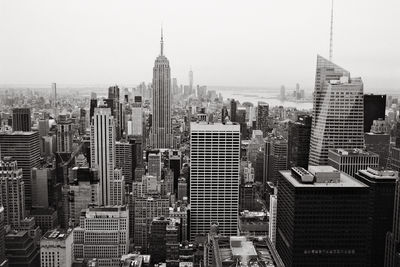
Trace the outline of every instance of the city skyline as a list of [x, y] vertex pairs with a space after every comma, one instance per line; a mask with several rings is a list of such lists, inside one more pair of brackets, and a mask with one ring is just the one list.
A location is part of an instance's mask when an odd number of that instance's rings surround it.
[[[194, 74], [194, 84], [270, 87], [300, 83], [303, 87], [312, 89], [314, 75], [308, 66], [315, 64], [315, 55], [319, 54], [328, 58], [329, 51], [330, 1], [310, 1], [306, 4], [289, 1], [283, 3], [255, 2], [253, 7], [229, 2], [230, 11], [225, 13], [228, 2], [196, 4], [172, 2], [165, 4], [155, 1], [137, 5], [120, 2], [110, 7], [104, 2], [96, 2], [96, 9], [92, 9], [93, 2], [81, 3], [74, 2], [69, 6], [42, 1], [32, 6], [26, 1], [21, 9], [21, 3], [3, 3], [0, 30], [4, 30], [6, 42], [0, 43], [0, 57], [4, 65], [0, 64], [1, 84], [47, 84], [53, 81], [63, 84], [134, 84], [151, 81], [150, 59], [157, 50], [158, 29], [163, 23], [170, 56], [173, 60], [171, 77], [177, 77], [179, 83], [188, 83], [187, 74], [192, 66]], [[400, 41], [392, 32], [396, 32], [400, 24], [395, 16], [400, 7], [396, 1], [387, 1], [384, 6], [376, 0], [365, 3], [336, 1], [334, 10], [333, 41], [333, 61], [357, 70], [364, 79], [366, 91], [384, 88], [398, 88], [400, 68], [397, 63], [400, 56], [396, 49]], [[144, 15], [149, 10], [155, 11], [152, 16], [141, 15], [140, 9]], [[178, 12], [179, 8], [185, 8], [186, 13]], [[206, 16], [208, 20], [200, 19], [198, 15]], [[36, 69], [36, 62], [40, 62], [41, 67]], [[20, 14], [12, 17], [8, 14]], [[154, 20], [154, 15], [160, 19]]]

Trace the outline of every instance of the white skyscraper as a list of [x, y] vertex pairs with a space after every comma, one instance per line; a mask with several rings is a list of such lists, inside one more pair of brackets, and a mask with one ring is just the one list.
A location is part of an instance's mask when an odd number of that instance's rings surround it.
[[191, 163], [190, 172], [190, 193], [191, 211], [190, 215], [191, 227], [191, 231], [190, 235], [192, 239], [197, 235], [209, 232], [210, 228], [213, 223], [218, 223], [221, 235], [236, 235], [238, 227], [239, 191], [240, 143], [240, 126], [232, 124], [227, 125], [221, 124], [191, 123], [190, 144], [191, 149], [190, 152]]
[[143, 112], [142, 103], [140, 102], [138, 103], [133, 103], [131, 107], [132, 115], [131, 113], [131, 118], [128, 122], [128, 135], [137, 136], [142, 136], [143, 134]]
[[364, 144], [363, 113], [363, 84], [361, 78], [350, 78], [350, 73], [326, 59], [318, 55], [314, 96], [313, 117], [310, 147], [309, 165], [327, 165], [328, 159], [328, 150], [338, 148], [348, 149], [357, 148], [363, 148]]
[[124, 185], [123, 177], [118, 169], [115, 169], [115, 128], [113, 116], [111, 116], [111, 109], [104, 106], [100, 103], [98, 108], [95, 108], [91, 130], [91, 167], [98, 169], [98, 174], [100, 186], [99, 204], [100, 206], [111, 205], [122, 205], [124, 195], [123, 191]]

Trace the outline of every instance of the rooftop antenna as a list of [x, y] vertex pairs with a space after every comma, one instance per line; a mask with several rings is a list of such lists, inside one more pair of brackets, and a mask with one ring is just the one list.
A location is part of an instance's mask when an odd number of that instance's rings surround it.
[[332, 0], [331, 3], [331, 14], [330, 31], [330, 43], [329, 56], [329, 60], [332, 61], [333, 53], [333, 8], [334, 0]]

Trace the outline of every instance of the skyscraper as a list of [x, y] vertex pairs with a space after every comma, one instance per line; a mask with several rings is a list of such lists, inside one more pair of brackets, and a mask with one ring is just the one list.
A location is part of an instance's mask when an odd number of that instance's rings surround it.
[[192, 94], [194, 89], [193, 86], [193, 73], [192, 69], [190, 69], [189, 74], [189, 87]]
[[386, 95], [365, 94], [364, 97], [364, 132], [370, 132], [371, 128], [372, 125], [374, 120], [382, 119], [383, 120], [385, 119], [386, 99]]
[[267, 103], [259, 102], [257, 108], [257, 114], [256, 123], [257, 129], [262, 131], [263, 132], [263, 136], [266, 136], [268, 132], [268, 122], [269, 110], [269, 106]]
[[13, 131], [23, 131], [25, 132], [30, 131], [31, 127], [31, 113], [30, 108], [13, 108], [12, 111], [12, 127]]
[[0, 267], [7, 267], [8, 265], [8, 261], [5, 255], [5, 223], [4, 208], [1, 204], [0, 207]]
[[369, 211], [369, 187], [348, 175], [340, 172], [329, 166], [310, 166], [310, 172], [302, 168], [293, 168], [289, 171], [280, 171], [281, 175], [278, 188], [276, 242], [276, 248], [286, 267], [303, 266], [355, 266], [360, 267], [369, 266], [369, 239], [370, 227], [368, 223]]
[[364, 137], [365, 141], [365, 146], [367, 151], [371, 151], [379, 155], [379, 163], [381, 167], [386, 167], [389, 158], [390, 144], [390, 134], [387, 133], [387, 129], [385, 121], [381, 120], [374, 120], [370, 132], [365, 133]]
[[212, 223], [218, 223], [221, 234], [226, 235], [236, 235], [238, 227], [239, 191], [240, 143], [240, 126], [233, 124], [219, 124], [191, 123], [190, 142], [190, 156], [191, 160], [190, 173], [190, 195], [191, 211], [190, 215], [191, 229], [190, 235], [192, 240], [197, 234], [203, 234], [208, 232]]
[[236, 122], [237, 120], [237, 102], [233, 99], [231, 99], [230, 104], [230, 121], [232, 122]]
[[369, 223], [371, 223], [370, 239], [371, 245], [371, 256], [370, 260], [371, 266], [378, 267], [384, 265], [385, 244], [386, 234], [392, 229], [393, 217], [393, 211], [396, 182], [398, 178], [398, 173], [391, 171], [379, 170], [371, 168], [366, 168], [368, 169], [358, 171], [354, 177], [361, 182], [369, 186], [370, 196], [370, 209]]
[[309, 165], [326, 165], [328, 157], [328, 150], [336, 148], [350, 149], [355, 148], [363, 148], [364, 144], [363, 111], [363, 84], [360, 78], [356, 78], [350, 79], [350, 73], [342, 68], [322, 57], [318, 55], [317, 62], [315, 85], [313, 107], [313, 118], [311, 134]]
[[353, 177], [359, 170], [364, 170], [368, 168], [379, 168], [379, 156], [378, 154], [360, 149], [330, 149], [328, 156], [328, 164], [338, 170], [348, 174]]
[[161, 48], [160, 55], [156, 58], [153, 70], [153, 81], [152, 110], [152, 124], [150, 136], [150, 143], [153, 148], [170, 148], [172, 144], [171, 111], [171, 82], [169, 60], [164, 56], [163, 49], [164, 44], [162, 31], [161, 33]]
[[11, 225], [11, 227], [15, 227], [19, 226], [21, 221], [25, 218], [25, 196], [24, 183], [22, 177], [22, 169], [18, 168], [16, 161], [12, 161], [11, 158], [5, 157], [4, 161], [0, 161], [0, 201], [4, 208], [4, 212], [5, 220], [6, 224]]
[[98, 108], [95, 109], [91, 130], [91, 167], [98, 169], [98, 174], [100, 187], [99, 204], [100, 206], [107, 205], [121, 205], [124, 196], [123, 192], [123, 177], [121, 171], [115, 168], [115, 128], [114, 119], [111, 115], [111, 109], [105, 107], [101, 102]]
[[122, 121], [122, 109], [120, 101], [120, 91], [119, 87], [116, 85], [108, 88], [108, 99], [113, 101], [112, 102], [111, 106], [108, 107], [111, 108], [112, 114], [114, 118], [115, 122], [115, 136], [116, 140], [120, 140], [123, 126]]
[[60, 115], [57, 124], [57, 152], [66, 153], [72, 153], [73, 136], [73, 132], [72, 123], [71, 119], [67, 119], [65, 115]]
[[126, 184], [130, 186], [133, 180], [134, 171], [135, 165], [134, 167], [135, 159], [135, 144], [131, 142], [116, 141], [118, 142], [115, 143], [116, 147], [116, 152], [115, 156], [116, 160], [116, 167], [122, 169], [122, 173], [124, 177], [125, 181]]
[[22, 178], [24, 182], [25, 190], [25, 205], [26, 209], [30, 209], [32, 205], [32, 176], [31, 172], [32, 168], [39, 166], [40, 155], [39, 140], [39, 132], [14, 132], [10, 133], [6, 132], [0, 132], [0, 152], [2, 158], [7, 157], [11, 157], [13, 160], [18, 162], [18, 167], [22, 169]]
[[312, 118], [307, 115], [299, 116], [297, 122], [289, 122], [288, 135], [288, 142], [287, 167], [300, 167], [307, 168], [308, 166], [310, 145], [311, 130]]
[[386, 236], [385, 253], [384, 259], [385, 257], [384, 267], [398, 267], [400, 263], [400, 180], [397, 180], [396, 183], [395, 190], [393, 214], [393, 219], [391, 231], [388, 232]]

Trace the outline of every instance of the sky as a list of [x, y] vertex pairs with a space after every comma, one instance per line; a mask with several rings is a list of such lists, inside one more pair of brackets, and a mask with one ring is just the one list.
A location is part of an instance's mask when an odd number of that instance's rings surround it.
[[[165, 45], [164, 52], [170, 62], [172, 77], [177, 77], [179, 84], [187, 84], [190, 67], [194, 73], [194, 84], [222, 86], [294, 87], [297, 82], [304, 88], [313, 88], [317, 53], [329, 58], [330, 0], [253, 0], [249, 1], [229, 0], [174, 0], [162, 1], [148, 0], [144, 1], [122, 0], [105, 1], [101, 0], [24, 0], [0, 0], [0, 84], [49, 84], [54, 81], [60, 84], [78, 84], [82, 85], [103, 84], [135, 85], [143, 81], [151, 83], [154, 61], [160, 51], [160, 29], [163, 24]], [[400, 88], [400, 0], [335, 0], [334, 7], [333, 61], [351, 72], [351, 76], [363, 78], [365, 88], [370, 91], [388, 88]]]

